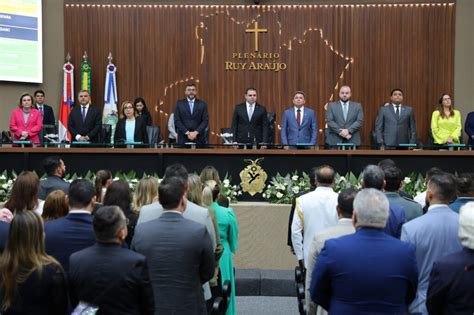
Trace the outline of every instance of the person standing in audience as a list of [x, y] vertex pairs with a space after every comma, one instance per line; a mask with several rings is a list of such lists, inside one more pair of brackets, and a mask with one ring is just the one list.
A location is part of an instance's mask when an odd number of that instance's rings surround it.
[[68, 214], [69, 210], [67, 198], [65, 193], [61, 190], [54, 190], [49, 194], [44, 203], [42, 215], [44, 222], [58, 219], [64, 217]]
[[102, 114], [98, 108], [90, 104], [90, 96], [88, 90], [81, 90], [78, 95], [79, 104], [72, 109], [69, 115], [68, 122], [68, 128], [72, 138], [72, 141], [89, 142], [97, 143], [99, 140], [99, 136], [102, 126]]
[[14, 183], [8, 200], [3, 206], [12, 213], [25, 210], [30, 211], [34, 211], [40, 215], [41, 215], [43, 207], [44, 202], [38, 199], [40, 182], [38, 177], [35, 172], [28, 171], [24, 171], [19, 174]]
[[457, 198], [451, 203], [449, 205], [450, 208], [457, 213], [459, 213], [459, 209], [465, 204], [469, 202], [474, 202], [474, 173], [462, 173], [456, 178], [457, 186]]
[[67, 216], [54, 220], [45, 223], [45, 240], [46, 252], [60, 262], [66, 272], [69, 270], [69, 258], [71, 254], [94, 244], [95, 240], [92, 223], [92, 211], [96, 200], [94, 187], [88, 180], [82, 179], [78, 179], [71, 183], [68, 195], [70, 211]]
[[60, 157], [56, 156], [49, 156], [43, 160], [43, 167], [47, 175], [47, 179], [41, 180], [40, 184], [39, 199], [45, 200], [49, 193], [55, 190], [61, 190], [67, 194], [70, 184], [64, 180], [66, 173], [66, 166], [64, 162]]
[[297, 91], [293, 98], [293, 107], [285, 111], [283, 114], [281, 125], [281, 141], [284, 146], [294, 146], [299, 143], [303, 144], [316, 145], [317, 143], [317, 121], [314, 110], [305, 107], [305, 94], [301, 91]]
[[214, 273], [214, 263], [215, 259], [213, 245], [205, 226], [184, 218], [183, 213], [186, 207], [186, 183], [181, 176], [164, 177], [159, 187], [159, 201], [163, 208], [163, 214], [157, 219], [142, 224], [137, 227], [132, 244], [132, 249], [144, 255], [148, 260], [150, 278], [153, 286], [155, 306], [155, 314], [207, 314], [202, 285], [211, 279]]
[[456, 182], [454, 176], [447, 173], [433, 176], [428, 183], [427, 200], [430, 205], [426, 214], [407, 223], [402, 228], [401, 240], [405, 241], [414, 245], [416, 249], [416, 259], [418, 263], [419, 283], [417, 294], [415, 299], [410, 306], [410, 312], [415, 313], [428, 314], [425, 303], [429, 276], [434, 262], [441, 257], [455, 252], [461, 250], [461, 244], [457, 236], [459, 227], [459, 215], [453, 211], [448, 206], [449, 202], [455, 197], [456, 191]]
[[203, 184], [207, 181], [210, 180], [214, 180], [219, 186], [221, 183], [221, 182], [218, 170], [213, 166], [209, 165], [206, 165], [201, 171], [200, 175], [200, 179]]
[[117, 123], [114, 136], [114, 143], [117, 144], [128, 142], [137, 142], [148, 143], [148, 139], [146, 122], [139, 116], [136, 109], [133, 104], [129, 100], [122, 103], [119, 119]]
[[338, 216], [336, 210], [338, 194], [334, 192], [333, 187], [335, 176], [335, 171], [331, 166], [323, 165], [316, 170], [316, 189], [309, 193], [303, 195], [296, 200], [295, 213], [292, 224], [292, 240], [293, 246], [299, 265], [303, 271], [306, 266], [308, 256], [309, 248], [311, 241], [315, 234], [331, 226], [337, 225], [338, 221]]
[[416, 124], [412, 108], [403, 104], [404, 92], [399, 88], [392, 90], [391, 94], [390, 103], [387, 103], [379, 109], [376, 119], [375, 126], [375, 130], [378, 144], [383, 145], [389, 148], [394, 149], [400, 145], [408, 143], [412, 144], [416, 144]]
[[98, 203], [102, 203], [106, 192], [108, 187], [109, 187], [113, 180], [113, 178], [112, 173], [108, 170], [100, 170], [96, 172], [95, 180], [96, 202]]
[[43, 126], [41, 113], [37, 109], [33, 108], [33, 99], [31, 95], [27, 93], [25, 93], [20, 96], [19, 104], [19, 108], [13, 110], [11, 114], [10, 123], [10, 130], [13, 134], [13, 141], [30, 141], [36, 144], [40, 143], [39, 135], [42, 130]]
[[97, 210], [93, 219], [93, 226], [97, 243], [92, 246], [72, 254], [70, 258], [69, 280], [71, 301], [72, 307], [76, 307], [80, 301], [97, 306], [100, 314], [146, 314], [151, 315], [155, 313], [153, 291], [149, 277], [149, 272], [146, 258], [140, 254], [124, 248], [122, 245], [127, 235], [127, 227], [126, 218], [120, 208], [116, 206], [104, 206]]
[[361, 145], [360, 132], [363, 122], [363, 110], [361, 104], [351, 100], [351, 88], [348, 86], [342, 86], [339, 91], [339, 101], [329, 103], [326, 113], [326, 121], [328, 126], [325, 141], [326, 144], [330, 146], [335, 146], [339, 143], [352, 143], [355, 145]]
[[397, 205], [403, 208], [405, 212], [405, 216], [406, 222], [410, 221], [422, 215], [422, 209], [420, 205], [416, 202], [412, 200], [402, 197], [399, 192], [403, 184], [403, 175], [401, 170], [398, 167], [394, 166], [383, 169], [384, 172], [385, 184], [384, 188], [385, 194], [389, 201], [389, 205]]
[[407, 314], [408, 305], [412, 302], [416, 294], [418, 280], [417, 265], [414, 246], [389, 236], [383, 230], [389, 214], [389, 203], [384, 194], [378, 190], [368, 188], [358, 193], [354, 200], [354, 211], [352, 220], [356, 233], [332, 239], [326, 241], [314, 267], [310, 290], [312, 300], [332, 314]]
[[236, 143], [264, 143], [268, 142], [268, 130], [269, 132], [267, 113], [265, 106], [257, 103], [257, 89], [250, 87], [247, 88], [244, 96], [245, 98], [245, 102], [235, 106], [232, 121], [233, 141]]
[[208, 140], [206, 132], [208, 128], [208, 122], [209, 120], [207, 104], [202, 100], [196, 98], [197, 90], [195, 83], [187, 83], [185, 90], [185, 99], [178, 100], [175, 106], [174, 113], [174, 120], [177, 137], [177, 144], [184, 144], [188, 142], [193, 142], [197, 144], [206, 144]]
[[[384, 159], [378, 162], [377, 165], [378, 166], [383, 170], [385, 170], [385, 168], [392, 167], [397, 167], [396, 163], [391, 159], [387, 158], [389, 159]], [[413, 197], [408, 193], [402, 189], [401, 188], [398, 192], [400, 196], [406, 199], [408, 199], [413, 200]]]
[[41, 113], [43, 125], [56, 125], [55, 121], [54, 112], [51, 106], [45, 104], [45, 94], [43, 90], [36, 90], [34, 93], [35, 103], [34, 108], [38, 110]]
[[431, 124], [431, 130], [434, 141], [434, 144], [440, 145], [447, 144], [459, 144], [460, 140], [462, 127], [461, 122], [461, 115], [460, 111], [454, 109], [454, 105], [449, 94], [443, 93], [439, 100], [439, 108], [432, 113]]
[[430, 276], [426, 303], [429, 314], [438, 315], [451, 314], [449, 315], [462, 314], [474, 314], [474, 202], [470, 202], [463, 206], [460, 211], [459, 222], [459, 238], [463, 247], [461, 251], [443, 257], [434, 262]]
[[[425, 184], [428, 184], [430, 178], [436, 175], [442, 174], [443, 172], [442, 170], [436, 167], [432, 167], [426, 172], [425, 177]], [[415, 196], [414, 200], [421, 205], [422, 208], [424, 209], [426, 205], [426, 190], [422, 192], [421, 192]], [[424, 214], [427, 211], [423, 211]]]
[[141, 117], [145, 122], [146, 126], [152, 126], [152, 118], [145, 101], [142, 97], [139, 97], [134, 100], [134, 108], [136, 108], [138, 115], [138, 117]]
[[150, 176], [146, 176], [141, 179], [138, 183], [133, 196], [133, 209], [138, 212], [140, 211], [142, 207], [156, 202], [158, 201], [158, 188], [159, 184], [156, 178]]
[[63, 269], [58, 261], [45, 253], [43, 223], [40, 217], [32, 211], [18, 211], [11, 224], [6, 247], [2, 255], [0, 265], [0, 283], [1, 313], [6, 315], [13, 314], [59, 315], [66, 315], [68, 310], [67, 283]]
[[309, 290], [311, 283], [312, 273], [318, 257], [327, 240], [337, 238], [346, 235], [354, 233], [355, 229], [352, 223], [353, 206], [353, 202], [356, 195], [357, 191], [352, 188], [348, 188], [340, 191], [338, 198], [338, 204], [335, 210], [337, 212], [339, 219], [337, 225], [323, 230], [315, 235], [310, 244], [308, 258], [306, 276], [306, 284], [305, 286], [306, 290], [305, 299], [307, 303], [307, 315], [312, 315], [314, 314], [323, 315], [327, 313], [312, 302]]

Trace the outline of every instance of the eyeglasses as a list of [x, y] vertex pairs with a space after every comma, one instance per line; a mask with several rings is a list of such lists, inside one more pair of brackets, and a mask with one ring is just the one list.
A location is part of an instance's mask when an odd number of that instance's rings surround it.
[[133, 109], [133, 107], [131, 106], [125, 106], [124, 109]]

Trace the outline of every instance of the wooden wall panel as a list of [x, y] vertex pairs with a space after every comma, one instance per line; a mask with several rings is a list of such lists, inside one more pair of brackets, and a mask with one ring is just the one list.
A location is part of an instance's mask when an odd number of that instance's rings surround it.
[[[343, 84], [351, 85], [353, 92], [353, 99], [362, 102], [365, 112], [365, 119], [362, 133], [363, 141], [368, 144], [370, 132], [373, 128], [378, 107], [389, 100], [390, 90], [396, 87], [405, 90], [405, 103], [414, 107], [419, 138], [426, 140], [432, 111], [440, 94], [444, 92], [453, 93], [454, 43], [454, 4], [354, 5], [299, 5], [265, 6], [222, 5], [216, 6], [198, 5], [90, 5], [67, 3], [65, 7], [65, 51], [71, 53], [76, 69], [76, 92], [79, 87], [79, 64], [86, 49], [92, 66], [92, 100], [100, 107], [103, 101], [105, 70], [108, 52], [112, 52], [117, 69], [119, 101], [143, 96], [153, 113], [154, 124], [164, 127], [177, 99], [182, 97], [186, 82], [194, 81], [198, 83], [198, 97], [207, 101], [210, 112], [211, 143], [220, 143], [216, 135], [222, 127], [230, 126], [234, 105], [243, 101], [244, 88], [251, 86], [257, 88], [259, 101], [276, 114], [279, 123], [284, 110], [290, 106], [294, 90], [304, 90], [307, 95], [307, 105], [317, 111], [318, 129], [324, 129], [324, 105], [329, 101], [337, 98], [338, 87]], [[259, 36], [260, 52], [280, 53], [279, 62], [287, 63], [287, 70], [278, 72], [264, 71], [224, 71], [225, 60], [232, 60], [232, 52], [253, 52], [253, 35], [245, 34], [245, 29], [252, 28], [256, 20], [260, 27], [268, 29], [268, 33]], [[322, 132], [318, 140], [322, 144]]]

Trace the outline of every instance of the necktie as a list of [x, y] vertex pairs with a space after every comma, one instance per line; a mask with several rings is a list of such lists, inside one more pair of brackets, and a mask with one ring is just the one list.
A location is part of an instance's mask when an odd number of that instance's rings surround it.
[[348, 106], [347, 102], [344, 102], [343, 105], [343, 112], [344, 120], [347, 120], [348, 110]]
[[189, 101], [190, 112], [192, 116], [193, 113], [193, 101]]
[[396, 108], [395, 113], [398, 119], [400, 116], [400, 105], [395, 105]]
[[43, 107], [44, 106], [40, 106], [39, 109], [41, 113], [42, 116], [44, 116]]
[[86, 116], [86, 106], [82, 106], [82, 118], [83, 122], [85, 122]]
[[253, 113], [253, 104], [250, 104], [249, 107], [248, 113], [249, 121], [251, 120]]
[[296, 117], [297, 123], [300, 128], [301, 124], [301, 109], [297, 109], [297, 113]]

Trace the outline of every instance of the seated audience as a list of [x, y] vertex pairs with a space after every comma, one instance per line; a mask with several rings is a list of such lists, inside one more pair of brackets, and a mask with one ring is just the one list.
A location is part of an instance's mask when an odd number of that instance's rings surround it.
[[142, 178], [138, 183], [133, 196], [133, 210], [139, 211], [143, 206], [151, 204], [158, 201], [158, 188], [159, 184], [156, 178], [149, 176]]
[[114, 143], [117, 144], [129, 142], [137, 142], [148, 143], [148, 136], [146, 127], [147, 127], [145, 120], [140, 116], [139, 117], [135, 106], [129, 101], [122, 102], [120, 113], [120, 118], [116, 125], [114, 139]]
[[138, 214], [135, 210], [131, 208], [132, 204], [132, 193], [130, 189], [129, 185], [126, 181], [122, 180], [118, 180], [113, 182], [107, 189], [106, 193], [103, 200], [103, 206], [118, 206], [123, 212], [128, 222], [127, 226], [128, 232], [127, 238], [125, 240], [129, 246], [133, 237], [138, 218]]
[[163, 214], [157, 219], [138, 225], [132, 243], [132, 248], [146, 257], [148, 262], [150, 278], [153, 286], [156, 314], [206, 314], [206, 307], [203, 293], [202, 284], [210, 280], [214, 273], [214, 263], [215, 259], [213, 245], [205, 226], [182, 217], [186, 207], [186, 182], [182, 177], [172, 176], [165, 176], [159, 187], [159, 201], [163, 209]]
[[413, 245], [401, 241], [385, 234], [383, 230], [389, 215], [389, 202], [383, 193], [375, 189], [364, 189], [355, 196], [354, 204], [353, 223], [356, 229], [356, 233], [333, 239], [327, 240], [318, 257], [312, 276], [310, 290], [312, 300], [332, 314], [406, 314], [408, 306], [413, 300], [416, 293], [418, 278], [415, 251]]
[[[432, 176], [442, 174], [443, 172], [442, 170], [436, 167], [432, 167], [426, 172], [425, 177], [425, 184], [428, 184], [429, 180]], [[422, 207], [424, 211], [422, 212], [424, 213], [426, 212], [424, 208], [425, 208], [426, 204], [426, 190], [422, 192], [415, 196], [414, 200], [419, 203]]]
[[427, 307], [429, 314], [437, 315], [450, 314], [474, 314], [474, 203], [471, 202], [461, 207], [459, 219], [459, 238], [463, 247], [461, 251], [443, 257], [434, 262], [430, 276], [427, 294]]
[[437, 145], [460, 143], [461, 132], [462, 128], [461, 121], [461, 113], [457, 110], [455, 110], [451, 98], [448, 94], [442, 94], [439, 100], [439, 104], [438, 109], [433, 112], [431, 122], [431, 130], [434, 141], [434, 144], [439, 144]]
[[474, 201], [474, 173], [464, 173], [459, 175], [456, 179], [457, 183], [457, 198], [453, 202], [448, 205], [454, 211], [458, 213], [460, 208], [466, 203]]
[[38, 177], [35, 172], [27, 171], [23, 171], [18, 176], [15, 181], [12, 188], [9, 198], [5, 204], [4, 207], [12, 213], [16, 213], [17, 211], [28, 210], [34, 211], [41, 215], [44, 202], [38, 199], [39, 190], [40, 182]]
[[39, 135], [43, 128], [42, 117], [41, 113], [37, 109], [33, 108], [33, 100], [32, 96], [27, 93], [20, 95], [19, 108], [13, 110], [11, 115], [10, 122], [10, 130], [13, 134], [13, 141], [30, 141], [36, 144], [40, 143]]
[[221, 182], [218, 170], [213, 166], [208, 165], [203, 168], [200, 174], [200, 179], [203, 184], [207, 182], [206, 181], [210, 180], [214, 180], [218, 185], [221, 185]]
[[320, 315], [327, 313], [319, 308], [318, 310], [316, 304], [312, 303], [309, 290], [311, 283], [312, 273], [318, 257], [327, 240], [337, 238], [345, 235], [354, 233], [355, 229], [352, 223], [353, 206], [353, 202], [357, 192], [352, 187], [341, 191], [338, 196], [338, 203], [335, 211], [337, 212], [339, 219], [337, 225], [325, 229], [315, 235], [311, 242], [309, 250], [306, 274], [306, 286], [305, 284], [306, 291], [305, 298], [307, 305], [307, 315], [318, 313]]
[[46, 254], [44, 244], [44, 234], [43, 223], [39, 215], [32, 211], [18, 211], [12, 221], [5, 250], [2, 255], [0, 266], [0, 283], [1, 313], [6, 315], [13, 314], [58, 315], [66, 315], [68, 304], [66, 279], [63, 269], [57, 260]]
[[[402, 225], [406, 222], [405, 213], [404, 208], [398, 205], [389, 203], [389, 214], [388, 219], [384, 228], [385, 233], [399, 239], [401, 234]], [[385, 176], [383, 171], [380, 167], [373, 165], [367, 165], [363, 171], [362, 176], [362, 188], [373, 188], [378, 190], [382, 190], [385, 184]]]
[[72, 306], [75, 307], [81, 301], [98, 307], [101, 314], [154, 314], [154, 299], [145, 256], [121, 247], [127, 235], [127, 227], [126, 218], [120, 208], [116, 206], [104, 206], [97, 210], [93, 219], [93, 225], [97, 243], [92, 246], [72, 254], [70, 258], [69, 280], [71, 301]]
[[45, 238], [46, 252], [58, 260], [61, 264], [66, 272], [69, 270], [69, 256], [73, 253], [95, 244], [95, 236], [93, 230], [91, 213], [95, 203], [95, 191], [93, 185], [87, 180], [83, 179], [79, 179], [72, 182], [69, 189], [68, 197], [70, 210], [67, 216], [54, 220], [45, 223]]
[[470, 112], [467, 116], [465, 123], [464, 129], [468, 137], [468, 146], [474, 147], [474, 112]]
[[66, 195], [63, 190], [56, 190], [49, 193], [44, 203], [42, 215], [44, 222], [57, 219], [65, 216], [69, 213], [69, 208]]
[[139, 97], [135, 99], [133, 104], [137, 111], [138, 118], [139, 117], [141, 117], [144, 121], [146, 126], [152, 126], [152, 118], [145, 101], [142, 97]]
[[448, 206], [449, 202], [454, 198], [456, 191], [456, 182], [454, 176], [447, 173], [433, 176], [428, 183], [427, 200], [430, 205], [426, 214], [403, 225], [401, 239], [414, 245], [416, 249], [416, 260], [418, 264], [418, 282], [419, 284], [416, 298], [410, 306], [410, 312], [415, 313], [428, 314], [426, 307], [426, 294], [428, 287], [428, 279], [434, 262], [441, 257], [455, 252], [461, 250], [461, 244], [457, 236], [459, 227], [459, 215], [453, 211]]
[[97, 203], [101, 203], [103, 202], [103, 198], [106, 192], [108, 186], [112, 183], [113, 179], [112, 174], [109, 170], [100, 170], [96, 172], [95, 183], [96, 197], [96, 201]]
[[45, 171], [47, 175], [47, 179], [41, 180], [40, 184], [39, 199], [45, 200], [49, 193], [55, 190], [61, 190], [67, 194], [70, 184], [64, 180], [66, 173], [66, 167], [63, 161], [60, 157], [56, 156], [50, 156], [43, 160], [43, 166]]

